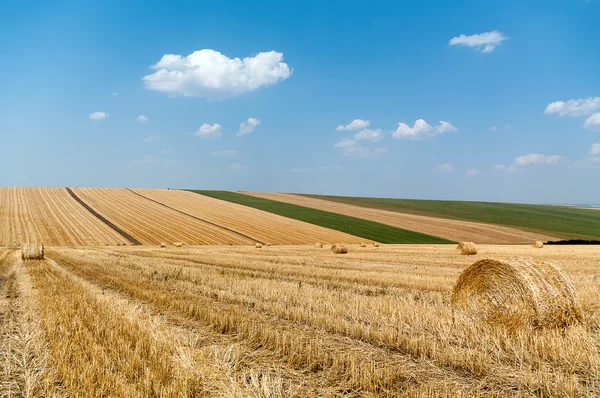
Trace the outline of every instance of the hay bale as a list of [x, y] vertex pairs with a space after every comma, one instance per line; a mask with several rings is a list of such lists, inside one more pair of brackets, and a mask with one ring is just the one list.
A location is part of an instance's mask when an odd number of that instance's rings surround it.
[[21, 258], [24, 260], [39, 260], [44, 259], [44, 245], [36, 243], [23, 243], [21, 246]]
[[544, 243], [541, 241], [535, 241], [532, 243], [532, 247], [537, 248], [542, 248], [544, 247]]
[[173, 246], [177, 247], [181, 247], [185, 244], [182, 242], [175, 242], [174, 241]]
[[459, 254], [468, 255], [473, 255], [477, 254], [477, 246], [475, 243], [471, 242], [462, 242], [457, 246], [457, 250], [461, 253]]
[[255, 246], [255, 248], [262, 248], [263, 247], [261, 243], [256, 243]]
[[476, 262], [462, 272], [453, 290], [451, 301], [454, 308], [467, 315], [498, 325], [503, 325], [512, 330], [523, 327], [533, 328], [556, 327], [564, 327], [582, 322], [582, 313], [573, 286], [557, 265], [544, 262], [532, 262], [522, 259], [499, 260], [485, 259]]
[[266, 241], [265, 246], [268, 246], [266, 247], [273, 245], [269, 242], [267, 242]]
[[374, 247], [379, 247], [379, 243], [375, 242], [373, 244]]
[[323, 248], [323, 244], [319, 242], [317, 242], [316, 244], [315, 242], [315, 247], [318, 248]]
[[347, 247], [345, 245], [341, 244], [333, 244], [331, 248], [332, 253], [337, 254], [346, 254], [348, 251]]
[[360, 243], [360, 247], [364, 248], [365, 246], [366, 248], [366, 244], [364, 243]]
[[160, 245], [161, 248], [165, 248], [169, 245], [165, 242], [161, 242]]

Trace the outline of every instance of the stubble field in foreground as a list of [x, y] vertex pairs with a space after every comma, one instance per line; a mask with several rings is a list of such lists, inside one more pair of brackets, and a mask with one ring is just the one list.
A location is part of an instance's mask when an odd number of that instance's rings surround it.
[[[0, 255], [0, 396], [10, 391], [15, 396], [50, 396], [161, 396], [301, 397], [312, 396], [401, 396], [414, 397], [495, 396], [594, 397], [600, 395], [600, 248], [591, 246], [533, 248], [526, 246], [481, 246], [477, 256], [459, 256], [450, 245], [391, 245], [361, 248], [353, 244], [348, 255], [333, 255], [327, 250], [307, 246], [235, 247], [215, 246], [160, 249], [146, 247], [48, 248], [45, 261], [21, 262], [18, 251], [4, 250]], [[461, 271], [478, 259], [514, 256], [547, 260], [559, 264], [572, 280], [583, 308], [585, 324], [562, 331], [550, 330], [512, 334], [500, 328], [467, 321], [454, 321], [449, 303], [451, 289]]]

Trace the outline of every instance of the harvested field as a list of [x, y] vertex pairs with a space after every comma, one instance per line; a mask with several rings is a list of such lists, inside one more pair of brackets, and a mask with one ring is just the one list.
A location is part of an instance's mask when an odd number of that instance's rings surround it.
[[330, 229], [325, 228], [233, 203], [186, 191], [147, 189], [133, 189], [134, 192], [190, 215], [247, 235], [263, 243], [269, 242], [273, 244], [308, 244], [315, 241], [321, 241], [327, 243], [332, 243], [338, 241], [349, 243], [360, 243], [360, 238]]
[[[26, 325], [38, 343], [10, 346], [16, 355], [2, 355], [3, 360], [21, 358], [21, 350], [30, 350], [26, 357], [36, 359], [31, 395], [164, 396], [298, 397], [316, 396], [495, 397], [597, 397], [600, 393], [600, 307], [596, 298], [600, 295], [599, 246], [549, 246], [540, 251], [528, 246], [480, 246], [477, 256], [460, 256], [452, 245], [383, 245], [379, 247], [349, 245], [349, 253], [342, 256], [314, 247], [314, 243], [306, 246], [274, 246], [257, 251], [253, 246], [139, 247], [48, 248], [45, 260], [22, 263], [15, 250], [0, 253], [0, 318], [9, 313], [14, 325]], [[584, 324], [565, 329], [507, 330], [502, 326], [467, 319], [455, 323], [450, 302], [453, 286], [463, 270], [479, 259], [515, 257], [557, 263], [573, 282], [582, 310]], [[10, 369], [11, 386], [23, 386], [24, 365], [1, 366], [0, 370]], [[0, 342], [12, 339], [19, 333], [3, 331]]]
[[158, 245], [162, 242], [181, 242], [188, 245], [213, 244], [255, 244], [255, 240], [243, 235], [191, 217], [142, 197], [127, 189], [111, 189], [77, 188], [72, 191], [85, 202], [85, 203], [118, 227], [128, 233], [142, 244], [153, 245]]
[[557, 240], [554, 237], [538, 233], [525, 231], [505, 226], [466, 221], [404, 213], [360, 206], [293, 194], [271, 193], [260, 193], [244, 192], [246, 195], [288, 203], [356, 217], [434, 236], [454, 241], [473, 241], [477, 243], [489, 243], [493, 244], [510, 243], [529, 243], [534, 240]]
[[98, 245], [123, 243], [127, 242], [124, 238], [91, 214], [71, 197], [65, 188], [42, 188], [0, 187], [0, 218], [3, 222], [0, 231], [0, 246], [19, 246], [23, 243], [34, 242], [50, 245]]

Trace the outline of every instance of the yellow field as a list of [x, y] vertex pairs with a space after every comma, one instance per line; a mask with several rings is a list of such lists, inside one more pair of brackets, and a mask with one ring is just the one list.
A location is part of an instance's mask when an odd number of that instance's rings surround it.
[[[0, 353], [0, 396], [161, 396], [270, 397], [357, 396], [456, 397], [600, 397], [600, 248], [591, 246], [534, 248], [523, 246], [480, 246], [478, 256], [459, 256], [450, 245], [385, 245], [378, 248], [350, 245], [348, 255], [335, 255], [312, 246], [274, 246], [257, 249], [246, 246], [211, 246], [164, 249], [137, 247], [54, 248], [47, 250], [46, 260], [22, 263], [17, 251], [0, 252]], [[570, 329], [510, 332], [500, 327], [454, 318], [449, 304], [450, 290], [461, 271], [478, 259], [513, 256], [553, 261], [562, 267], [574, 284], [584, 312], [585, 324]]]
[[558, 238], [541, 234], [498, 225], [417, 215], [358, 206], [292, 194], [252, 192], [242, 192], [245, 194], [261, 198], [279, 201], [360, 218], [430, 235], [458, 242], [463, 241], [473, 241], [479, 243], [501, 244], [506, 243], [529, 243], [536, 240], [546, 241], [553, 240], [558, 240]]

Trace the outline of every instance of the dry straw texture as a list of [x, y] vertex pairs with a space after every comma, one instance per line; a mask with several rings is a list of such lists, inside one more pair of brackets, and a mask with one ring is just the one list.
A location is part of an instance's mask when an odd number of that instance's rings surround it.
[[21, 247], [21, 256], [23, 260], [39, 260], [44, 258], [44, 248], [43, 244], [31, 243], [24, 243]]
[[461, 274], [453, 290], [452, 303], [455, 308], [496, 325], [503, 325], [512, 330], [524, 327], [538, 328], [553, 327], [566, 327], [582, 321], [582, 312], [571, 283], [556, 265], [544, 262], [532, 262], [518, 258], [499, 261], [490, 259], [480, 260], [469, 267]]
[[541, 241], [535, 241], [532, 243], [532, 247], [537, 248], [542, 248], [544, 247], [544, 243]]
[[315, 242], [315, 247], [318, 248], [323, 248], [323, 244], [319, 242], [317, 242], [316, 244]]
[[337, 254], [346, 254], [348, 251], [347, 246], [346, 246], [342, 244], [333, 244], [331, 248], [332, 253]]
[[477, 254], [477, 246], [475, 243], [471, 242], [461, 242], [457, 247], [457, 249], [461, 254], [466, 255], [473, 255]]

